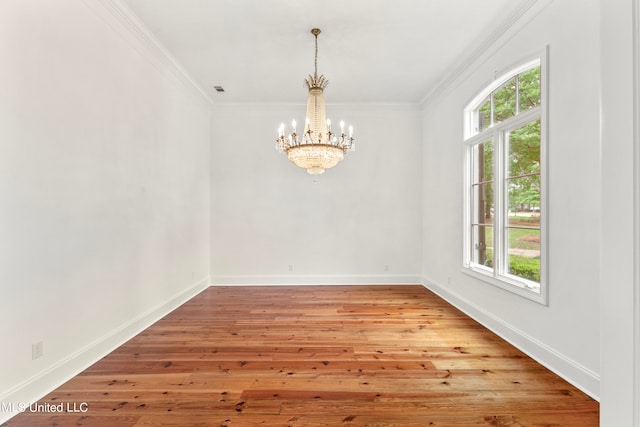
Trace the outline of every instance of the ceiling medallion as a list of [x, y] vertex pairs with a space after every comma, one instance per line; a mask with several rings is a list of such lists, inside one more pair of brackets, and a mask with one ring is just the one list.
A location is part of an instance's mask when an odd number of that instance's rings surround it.
[[325, 170], [333, 167], [343, 159], [347, 151], [355, 151], [352, 125], [348, 127], [348, 135], [345, 131], [345, 125], [343, 121], [340, 122], [340, 133], [334, 133], [331, 129], [331, 121], [326, 118], [325, 103], [323, 91], [329, 82], [324, 76], [317, 73], [317, 61], [318, 49], [317, 38], [322, 30], [315, 28], [310, 31], [315, 36], [315, 68], [313, 76], [309, 75], [305, 80], [308, 91], [305, 125], [302, 135], [297, 134], [296, 123], [294, 119], [291, 124], [293, 129], [292, 134], [286, 135], [284, 122], [280, 125], [276, 142], [276, 148], [279, 152], [286, 153], [288, 159], [300, 167], [306, 169], [309, 174], [315, 175], [322, 174]]

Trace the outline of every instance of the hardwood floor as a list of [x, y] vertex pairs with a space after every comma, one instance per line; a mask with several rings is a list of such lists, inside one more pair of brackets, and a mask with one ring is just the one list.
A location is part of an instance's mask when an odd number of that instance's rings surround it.
[[390, 286], [211, 287], [39, 401], [40, 403], [87, 410], [79, 413], [23, 413], [8, 421], [7, 426], [73, 425], [124, 426], [426, 426], [598, 426], [599, 404], [421, 286]]

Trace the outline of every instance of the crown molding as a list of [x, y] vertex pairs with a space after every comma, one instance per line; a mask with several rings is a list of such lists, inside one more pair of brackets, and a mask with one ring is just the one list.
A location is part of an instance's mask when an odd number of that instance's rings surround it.
[[[422, 111], [422, 105], [415, 103], [326, 103], [327, 110], [335, 109], [343, 111], [411, 111], [418, 112]], [[236, 102], [234, 103], [217, 103], [212, 106], [212, 111], [216, 112], [233, 111], [243, 111], [252, 110], [259, 111], [267, 109], [270, 110], [306, 109], [306, 102], [289, 103], [281, 102], [265, 102], [261, 103], [253, 102]]]
[[529, 21], [537, 15], [553, 1], [551, 0], [523, 0], [520, 5], [502, 21], [496, 25], [494, 29], [487, 38], [482, 39], [470, 48], [468, 52], [460, 56], [453, 64], [422, 98], [419, 103], [423, 108], [433, 99], [446, 93], [453, 85], [457, 81], [469, 73], [473, 72], [473, 65], [478, 62], [489, 57], [507, 40], [522, 29]]
[[82, 1], [110, 26], [113, 30], [121, 36], [135, 49], [153, 64], [161, 73], [177, 82], [208, 108], [215, 104], [207, 93], [191, 76], [162, 44], [153, 35], [131, 9], [121, 0], [84, 0]]

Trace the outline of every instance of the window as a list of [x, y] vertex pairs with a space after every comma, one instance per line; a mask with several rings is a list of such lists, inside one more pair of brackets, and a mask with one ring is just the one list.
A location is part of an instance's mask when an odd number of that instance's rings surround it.
[[464, 263], [465, 271], [490, 283], [542, 303], [546, 303], [545, 257], [546, 189], [545, 169], [544, 92], [543, 65], [540, 58], [527, 62], [504, 74], [481, 92], [465, 109], [465, 184]]

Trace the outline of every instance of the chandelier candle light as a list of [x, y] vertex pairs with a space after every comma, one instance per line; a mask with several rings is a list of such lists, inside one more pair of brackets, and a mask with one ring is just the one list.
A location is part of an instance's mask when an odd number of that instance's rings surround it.
[[309, 75], [304, 81], [308, 89], [308, 94], [305, 125], [302, 135], [298, 135], [295, 120], [291, 123], [293, 130], [291, 134], [285, 136], [285, 127], [284, 122], [280, 125], [276, 142], [276, 149], [280, 152], [287, 154], [288, 159], [300, 167], [306, 169], [309, 174], [316, 175], [324, 173], [325, 169], [332, 168], [343, 159], [347, 151], [355, 151], [352, 125], [348, 127], [348, 133], [345, 133], [345, 125], [343, 121], [340, 122], [340, 133], [334, 133], [331, 129], [331, 121], [326, 118], [325, 104], [323, 91], [329, 82], [323, 75], [317, 76], [317, 57], [318, 51], [317, 38], [322, 30], [315, 28], [310, 31], [315, 36], [315, 68], [313, 76]]

